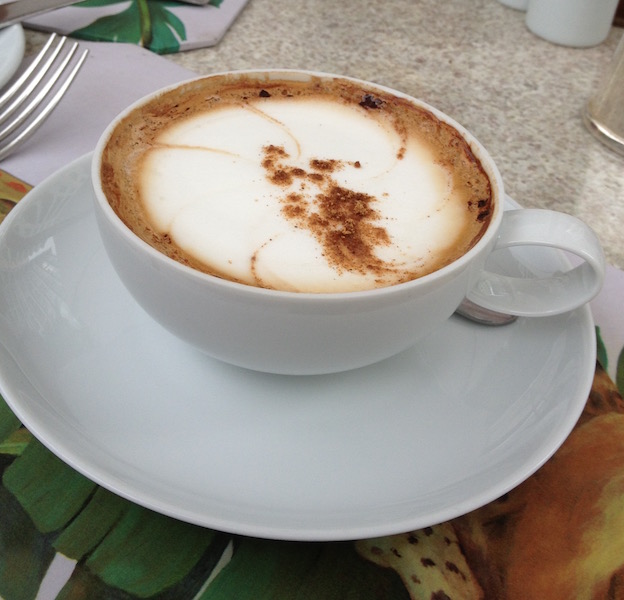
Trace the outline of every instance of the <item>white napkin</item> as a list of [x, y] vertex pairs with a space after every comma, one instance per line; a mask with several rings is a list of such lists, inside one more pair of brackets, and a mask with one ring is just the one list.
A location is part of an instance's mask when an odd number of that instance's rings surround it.
[[606, 272], [604, 285], [600, 293], [590, 304], [596, 326], [600, 329], [600, 333], [609, 361], [607, 371], [614, 382], [617, 378], [618, 359], [624, 360], [624, 311], [622, 311], [622, 301], [624, 297], [624, 271], [608, 265]]
[[80, 48], [89, 48], [89, 54], [79, 74], [64, 98], [40, 129], [12, 155], [0, 163], [0, 168], [29, 183], [35, 185], [73, 160], [92, 150], [107, 124], [130, 103], [162, 87], [196, 76], [194, 72], [185, 69], [160, 56], [134, 45], [102, 42], [80, 42]]

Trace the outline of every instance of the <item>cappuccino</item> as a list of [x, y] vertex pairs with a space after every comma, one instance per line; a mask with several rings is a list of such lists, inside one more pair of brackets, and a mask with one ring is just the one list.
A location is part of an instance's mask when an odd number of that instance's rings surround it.
[[114, 128], [101, 154], [101, 186], [113, 210], [136, 235], [174, 260], [220, 278], [269, 289], [314, 293], [359, 291], [398, 284], [427, 275], [455, 261], [473, 247], [487, 229], [496, 202], [490, 180], [481, 163], [460, 132], [425, 108], [403, 97], [347, 79], [312, 76], [308, 81], [232, 74], [198, 79], [169, 90], [130, 111]]

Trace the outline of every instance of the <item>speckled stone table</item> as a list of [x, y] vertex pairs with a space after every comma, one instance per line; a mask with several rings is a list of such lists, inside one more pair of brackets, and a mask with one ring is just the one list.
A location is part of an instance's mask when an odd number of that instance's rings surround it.
[[[476, 134], [496, 160], [505, 180], [507, 193], [525, 207], [548, 207], [577, 215], [593, 227], [602, 241], [609, 263], [624, 269], [624, 157], [603, 146], [588, 133], [581, 119], [582, 110], [612, 56], [623, 29], [613, 28], [606, 42], [594, 48], [580, 49], [556, 46], [533, 35], [525, 26], [524, 13], [507, 7], [494, 0], [388, 0], [380, 2], [308, 0], [251, 0], [222, 41], [215, 47], [169, 55], [165, 58], [201, 74], [231, 69], [274, 67], [315, 69], [367, 79], [399, 89], [439, 107]], [[41, 34], [30, 33], [29, 40], [42, 39]]]

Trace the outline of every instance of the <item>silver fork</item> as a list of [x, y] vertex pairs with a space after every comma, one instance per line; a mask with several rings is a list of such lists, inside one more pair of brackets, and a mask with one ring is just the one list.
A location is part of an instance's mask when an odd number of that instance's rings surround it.
[[80, 56], [73, 60], [79, 45], [75, 41], [69, 48], [65, 48], [67, 38], [52, 34], [43, 48], [24, 72], [0, 97], [0, 161], [10, 155], [36, 131], [56, 107], [70, 86], [87, 56], [89, 50], [84, 50]]

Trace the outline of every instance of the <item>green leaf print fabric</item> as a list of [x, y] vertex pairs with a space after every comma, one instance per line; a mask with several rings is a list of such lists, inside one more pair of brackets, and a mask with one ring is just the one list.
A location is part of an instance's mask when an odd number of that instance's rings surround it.
[[27, 26], [46, 31], [52, 31], [83, 40], [135, 44], [159, 54], [168, 54], [217, 44], [234, 22], [249, 0], [198, 0], [200, 4], [167, 0], [86, 0], [34, 17], [25, 22]]

